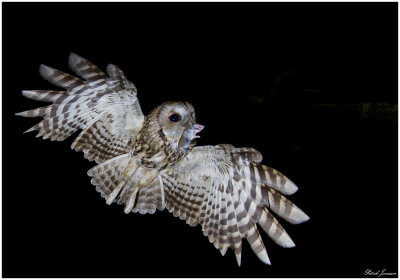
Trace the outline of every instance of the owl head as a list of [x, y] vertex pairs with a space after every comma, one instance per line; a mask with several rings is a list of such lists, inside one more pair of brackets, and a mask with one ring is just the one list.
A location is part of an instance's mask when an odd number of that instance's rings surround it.
[[159, 106], [156, 110], [157, 111], [156, 118], [161, 130], [167, 141], [174, 149], [182, 150], [185, 154], [189, 152], [191, 147], [194, 143], [194, 139], [199, 138], [196, 134], [202, 130], [204, 126], [197, 124], [193, 105], [187, 102], [169, 101]]

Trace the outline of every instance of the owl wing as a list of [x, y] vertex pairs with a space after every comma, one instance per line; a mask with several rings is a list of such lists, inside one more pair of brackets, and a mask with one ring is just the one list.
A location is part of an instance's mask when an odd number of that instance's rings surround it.
[[262, 157], [259, 152], [251, 148], [235, 148], [230, 145], [220, 145], [218, 146], [203, 146], [195, 147], [187, 157], [168, 170], [161, 176], [164, 188], [166, 208], [176, 216], [193, 226], [200, 224], [204, 235], [208, 237], [210, 242], [224, 255], [229, 247], [234, 250], [239, 266], [241, 261], [241, 245], [242, 238], [246, 238], [252, 249], [263, 263], [270, 264], [266, 250], [257, 228], [257, 223], [273, 241], [284, 247], [293, 247], [294, 243], [275, 217], [272, 215], [271, 211], [291, 223], [295, 224], [303, 222], [309, 219], [307, 215], [290, 201], [283, 196], [293, 194], [297, 189], [294, 183], [278, 171], [260, 164]]
[[71, 145], [74, 150], [84, 152], [85, 158], [100, 163], [129, 151], [129, 144], [136, 136], [143, 124], [144, 118], [137, 96], [137, 90], [133, 83], [127, 80], [122, 71], [115, 65], [107, 65], [107, 71], [108, 77], [95, 65], [78, 55], [71, 53], [69, 57], [69, 64], [71, 68], [81, 79], [44, 65], [40, 65], [40, 74], [47, 80], [57, 86], [65, 89], [64, 91], [42, 90], [32, 90], [22, 91], [23, 95], [31, 99], [53, 103], [51, 105], [15, 114], [26, 117], [43, 117], [42, 121], [25, 132], [38, 131], [37, 137], [49, 138], [53, 141], [62, 141], [78, 130], [83, 130]]

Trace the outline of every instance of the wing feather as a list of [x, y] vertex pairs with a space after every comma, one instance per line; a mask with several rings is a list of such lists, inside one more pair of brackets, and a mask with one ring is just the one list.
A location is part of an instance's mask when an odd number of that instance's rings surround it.
[[[217, 146], [209, 146], [195, 147], [184, 160], [169, 168], [161, 177], [165, 187], [166, 208], [176, 216], [192, 225], [200, 223], [203, 233], [216, 248], [224, 255], [228, 248], [233, 249], [239, 266], [241, 261], [242, 238], [246, 239], [254, 252], [263, 263], [271, 264], [260, 234], [257, 228], [257, 224], [279, 245], [286, 247], [293, 247], [294, 243], [275, 217], [270, 213], [269, 208], [283, 218], [292, 223], [299, 223], [307, 220], [308, 216], [279, 192], [277, 188], [283, 193], [291, 192], [295, 189], [289, 184], [289, 179], [282, 174], [273, 169], [260, 164], [262, 157], [258, 151], [250, 148], [235, 148], [230, 145], [221, 145]], [[200, 193], [204, 194], [200, 200], [194, 199], [194, 193], [198, 198]], [[265, 174], [269, 175], [271, 180], [266, 180]], [[273, 181], [271, 173], [275, 176]]]
[[[228, 207], [228, 241], [230, 246], [234, 251], [238, 265], [240, 266], [241, 262], [242, 239], [242, 237], [239, 232], [238, 223], [234, 206], [234, 199], [232, 195], [228, 195], [229, 199], [227, 203]], [[227, 183], [230, 184], [230, 182]]]
[[219, 224], [218, 234], [219, 238], [219, 243], [221, 244], [220, 249], [221, 254], [224, 255], [229, 247], [228, 234], [228, 219], [227, 212], [228, 214], [227, 207], [227, 197], [226, 192], [219, 192], [221, 195], [220, 199], [219, 218], [218, 224]]
[[42, 77], [51, 83], [59, 87], [64, 88], [68, 90], [72, 93], [77, 93], [82, 94], [81, 90], [85, 88], [86, 83], [82, 80], [71, 75], [53, 68], [45, 65], [41, 64], [39, 68], [39, 71]]
[[290, 195], [294, 193], [298, 190], [297, 186], [289, 179], [280, 172], [274, 169], [267, 166], [255, 163], [251, 163], [251, 165], [255, 167], [255, 169], [257, 169], [259, 175], [260, 181], [255, 181], [255, 183], [259, 183], [260, 182], [269, 186], [282, 193], [286, 195]]
[[50, 102], [58, 104], [64, 99], [69, 96], [65, 91], [44, 90], [25, 90], [21, 93], [26, 97], [35, 100], [39, 101]]
[[94, 88], [98, 88], [106, 85], [107, 77], [104, 72], [99, 69], [96, 65], [74, 53], [71, 53], [69, 57], [69, 65], [72, 70], [82, 78], [87, 81], [89, 87]]
[[89, 61], [75, 54], [71, 53], [69, 57], [69, 64], [72, 70], [83, 79], [78, 78], [45, 65], [41, 65], [39, 69], [40, 74], [47, 80], [57, 86], [65, 89], [65, 91], [28, 90], [21, 92], [25, 97], [46, 102], [52, 102], [52, 105], [26, 111], [15, 114], [26, 117], [44, 117], [42, 121], [25, 132], [38, 131], [37, 137], [49, 138], [53, 140], [61, 141], [70, 136], [79, 129], [83, 130], [74, 142], [71, 148], [84, 153], [85, 158], [101, 163], [114, 157], [128, 152], [131, 144], [143, 124], [144, 118], [137, 97], [136, 87], [126, 79], [122, 71], [114, 65], [109, 65], [106, 70], [110, 77]]

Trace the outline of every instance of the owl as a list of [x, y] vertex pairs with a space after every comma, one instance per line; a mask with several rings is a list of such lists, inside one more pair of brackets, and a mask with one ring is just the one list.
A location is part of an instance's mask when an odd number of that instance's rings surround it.
[[174, 101], [164, 102], [145, 116], [141, 110], [135, 85], [127, 79], [117, 66], [109, 64], [105, 73], [86, 59], [72, 53], [69, 57], [69, 65], [79, 78], [44, 65], [40, 65], [40, 73], [44, 79], [65, 90], [60, 91], [46, 90], [28, 90], [21, 92], [25, 97], [53, 104], [16, 114], [25, 117], [43, 117], [42, 121], [25, 132], [38, 131], [37, 137], [62, 141], [77, 131], [82, 130], [72, 144], [72, 149], [83, 153], [85, 158], [98, 164], [88, 171], [92, 184], [108, 204], [116, 203], [122, 205], [125, 213], [151, 214], [166, 209], [192, 227], [200, 224], [204, 235], [224, 256], [228, 248], [233, 249], [239, 267], [241, 262], [242, 240], [246, 239], [259, 259], [266, 264], [271, 264], [259, 232], [258, 226], [277, 244], [284, 247], [292, 247], [296, 245], [272, 213], [293, 224], [305, 222], [310, 218], [300, 209], [284, 196], [297, 192], [297, 186], [279, 171], [261, 164], [262, 154], [253, 148], [237, 148], [228, 144], [212, 146], [196, 146], [196, 139], [204, 126], [197, 123], [194, 107], [188, 102]]

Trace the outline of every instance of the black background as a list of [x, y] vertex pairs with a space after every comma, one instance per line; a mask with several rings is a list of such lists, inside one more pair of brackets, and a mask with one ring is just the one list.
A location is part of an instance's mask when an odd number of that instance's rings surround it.
[[[398, 273], [397, 236], [397, 3], [57, 3], [3, 3], [3, 277], [363, 277], [366, 269]], [[229, 250], [224, 258], [203, 235], [199, 226], [192, 228], [166, 211], [152, 215], [124, 214], [121, 205], [107, 206], [91, 184], [86, 171], [94, 165], [69, 148], [75, 136], [60, 143], [34, 138], [35, 133], [21, 134], [40, 120], [17, 117], [13, 113], [41, 106], [41, 102], [25, 99], [20, 92], [24, 89], [56, 89], [38, 75], [40, 63], [68, 72], [67, 59], [71, 51], [90, 60], [103, 69], [108, 62], [120, 66], [130, 80], [136, 84], [143, 112], [147, 112], [166, 100], [185, 100], [194, 104], [198, 122], [205, 125], [198, 145], [228, 143], [241, 147], [254, 147], [264, 154], [264, 163], [283, 172], [299, 186], [299, 191], [290, 198], [312, 218], [301, 226], [281, 222], [296, 244], [295, 248], [285, 249], [276, 245], [261, 232], [273, 266], [267, 266], [260, 262], [244, 240], [241, 268], [237, 266], [233, 252]]]

